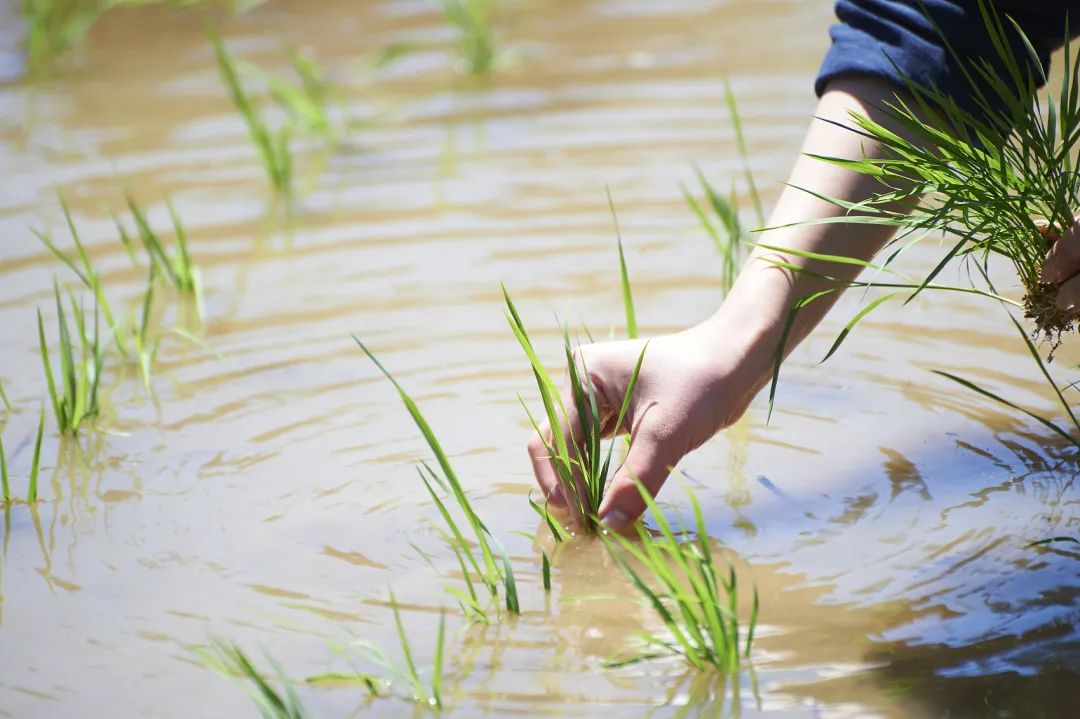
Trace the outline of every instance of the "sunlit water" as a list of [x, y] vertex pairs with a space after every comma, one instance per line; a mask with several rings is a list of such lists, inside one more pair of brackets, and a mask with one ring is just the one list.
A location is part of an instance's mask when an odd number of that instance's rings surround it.
[[[246, 131], [223, 91], [203, 31], [208, 15], [149, 10], [118, 13], [96, 28], [58, 80], [0, 86], [0, 376], [17, 410], [3, 428], [15, 478], [26, 476], [44, 381], [37, 353], [35, 307], [52, 323], [51, 278], [74, 279], [29, 232], [48, 227], [68, 247], [55, 191], [63, 190], [117, 307], [134, 306], [146, 278], [124, 255], [111, 221], [129, 187], [164, 232], [168, 194], [184, 219], [206, 288], [205, 346], [165, 337], [149, 396], [132, 368], [114, 362], [105, 380], [106, 414], [78, 444], [46, 435], [42, 503], [4, 514], [0, 580], [0, 716], [234, 716], [253, 711], [239, 688], [200, 667], [190, 649], [216, 636], [272, 653], [295, 678], [343, 668], [328, 647], [358, 636], [397, 652], [387, 590], [394, 588], [421, 664], [428, 663], [454, 563], [412, 465], [429, 453], [392, 390], [348, 337], [359, 333], [417, 397], [489, 525], [514, 556], [524, 614], [486, 629], [449, 615], [447, 692], [451, 714], [465, 716], [1076, 716], [1080, 663], [1078, 554], [1066, 546], [1026, 548], [1032, 540], [1080, 533], [1069, 451], [1041, 426], [930, 373], [946, 368], [1053, 417], [1052, 397], [1000, 307], [947, 295], [884, 308], [865, 320], [834, 358], [816, 365], [862, 298], [852, 295], [785, 366], [771, 424], [760, 400], [741, 424], [685, 460], [716, 543], [727, 548], [762, 596], [762, 634], [736, 693], [663, 662], [604, 672], [599, 665], [655, 620], [630, 595], [600, 545], [573, 546], [557, 556], [551, 597], [539, 585], [539, 545], [513, 533], [539, 530], [525, 499], [533, 485], [523, 445], [529, 429], [516, 394], [532, 400], [530, 372], [502, 317], [499, 282], [507, 283], [553, 366], [560, 352], [552, 311], [604, 334], [621, 323], [617, 268], [604, 184], [616, 197], [644, 332], [672, 331], [706, 317], [719, 304], [721, 264], [678, 189], [698, 163], [722, 188], [732, 179], [748, 207], [723, 94], [726, 75], [740, 100], [755, 174], [770, 202], [792, 161], [813, 104], [811, 79], [828, 40], [829, 2], [514, 1], [498, 17], [514, 63], [484, 84], [452, 72], [452, 36], [432, 2], [273, 2], [239, 18], [219, 17], [232, 49], [267, 66], [284, 68], [279, 37], [307, 46], [341, 86], [340, 112], [363, 124], [337, 154], [300, 149], [301, 200], [291, 220], [274, 208]], [[357, 687], [301, 691], [316, 716], [401, 716], [413, 710], [399, 698], [368, 702]], [[415, 43], [414, 51], [372, 79], [364, 61], [395, 41]], [[671, 512], [685, 511], [684, 491], [674, 481], [662, 496]], [[1062, 379], [1080, 355], [1067, 346], [1052, 365]], [[14, 33], [4, 28], [5, 73], [17, 65]], [[935, 261], [932, 247], [906, 265], [915, 273]], [[420, 547], [447, 576], [438, 576], [412, 546]], [[173, 321], [173, 303], [164, 297], [162, 323]]]

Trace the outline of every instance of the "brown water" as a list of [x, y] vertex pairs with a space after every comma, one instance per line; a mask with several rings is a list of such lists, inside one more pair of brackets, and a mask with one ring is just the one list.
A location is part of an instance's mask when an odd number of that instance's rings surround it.
[[[686, 209], [678, 187], [697, 162], [722, 186], [740, 175], [721, 84], [727, 73], [743, 109], [755, 173], [771, 201], [795, 154], [813, 102], [810, 85], [832, 15], [828, 2], [553, 0], [510, 3], [498, 22], [519, 61], [486, 84], [474, 84], [450, 71], [451, 35], [431, 2], [273, 1], [223, 25], [234, 51], [281, 68], [278, 35], [308, 45], [346, 90], [345, 113], [373, 123], [333, 157], [300, 151], [301, 172], [325, 162], [289, 224], [273, 211], [254, 151], [219, 82], [199, 15], [146, 10], [117, 13], [95, 29], [59, 80], [0, 87], [0, 376], [18, 410], [3, 428], [16, 477], [24, 477], [44, 383], [36, 351], [34, 306], [50, 317], [51, 276], [72, 279], [29, 233], [29, 226], [62, 228], [55, 190], [64, 191], [117, 306], [136, 300], [145, 277], [125, 257], [109, 219], [130, 186], [164, 229], [166, 192], [184, 218], [206, 286], [206, 348], [166, 337], [150, 395], [117, 363], [106, 378], [107, 412], [80, 445], [47, 435], [41, 504], [5, 513], [0, 571], [0, 716], [234, 716], [254, 712], [239, 688], [198, 666], [189, 649], [215, 635], [269, 650], [295, 678], [338, 668], [328, 644], [359, 636], [396, 651], [386, 589], [394, 587], [422, 664], [429, 660], [444, 585], [409, 542], [449, 570], [452, 561], [411, 465], [429, 454], [396, 397], [348, 337], [360, 333], [421, 402], [485, 518], [513, 555], [525, 613], [496, 627], [467, 627], [451, 613], [447, 689], [453, 716], [1077, 716], [1079, 556], [1067, 547], [1025, 549], [1032, 539], [1080, 533], [1069, 453], [1042, 427], [931, 375], [932, 367], [956, 371], [1039, 411], [1055, 411], [1035, 368], [999, 308], [956, 297], [936, 297], [872, 314], [829, 364], [815, 366], [861, 298], [852, 296], [786, 366], [772, 423], [758, 401], [743, 423], [686, 459], [715, 541], [731, 550], [762, 594], [762, 635], [735, 697], [668, 662], [602, 672], [599, 665], [653, 618], [629, 594], [598, 545], [572, 546], [557, 559], [551, 598], [538, 585], [539, 549], [513, 532], [538, 529], [525, 499], [533, 484], [523, 447], [528, 428], [515, 394], [531, 396], [531, 378], [500, 311], [499, 281], [511, 287], [530, 327], [554, 329], [551, 310], [605, 329], [620, 318], [613, 234], [602, 188], [609, 182], [618, 204], [644, 332], [672, 331], [705, 317], [720, 303], [720, 261]], [[368, 703], [357, 689], [303, 690], [316, 716], [410, 715], [412, 707], [397, 698]], [[364, 54], [403, 40], [419, 47], [373, 83], [359, 70]], [[556, 334], [537, 332], [552, 365], [559, 360]], [[1072, 346], [1054, 362], [1060, 378], [1080, 357]], [[662, 496], [673, 513], [686, 508], [675, 482]], [[934, 260], [930, 250], [909, 262], [913, 272]], [[6, 9], [4, 63], [14, 46]]]

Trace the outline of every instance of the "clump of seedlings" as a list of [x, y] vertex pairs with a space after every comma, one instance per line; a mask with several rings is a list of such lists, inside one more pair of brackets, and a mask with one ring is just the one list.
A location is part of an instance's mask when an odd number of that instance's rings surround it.
[[482, 75], [491, 71], [498, 60], [491, 20], [491, 14], [498, 0], [442, 0], [443, 12], [448, 22], [456, 28], [459, 36], [459, 48], [460, 62], [466, 71], [475, 75]]
[[63, 434], [75, 435], [86, 421], [97, 416], [100, 410], [98, 390], [109, 340], [101, 341], [98, 307], [95, 303], [92, 321], [93, 325], [91, 332], [85, 310], [72, 294], [68, 293], [71, 320], [70, 324], [58, 284], [53, 285], [58, 322], [59, 354], [59, 373], [54, 372], [45, 336], [44, 324], [40, 309], [37, 314], [39, 347], [50, 398], [59, 431]]
[[229, 53], [219, 36], [211, 34], [210, 38], [213, 46], [220, 73], [234, 105], [246, 122], [250, 137], [258, 152], [266, 175], [275, 191], [281, 195], [290, 195], [293, 187], [293, 165], [290, 143], [293, 130], [291, 124], [285, 123], [276, 131], [272, 131], [261, 113], [257, 110], [242, 81], [236, 60]]
[[[694, 169], [701, 191], [707, 202], [707, 208], [712, 210], [713, 218], [685, 185], [681, 185], [682, 192], [690, 207], [713, 242], [723, 261], [721, 277], [722, 288], [725, 294], [731, 289], [751, 244], [750, 234], [740, 220], [740, 210], [733, 184], [726, 198], [709, 182], [699, 167]], [[731, 119], [738, 152], [743, 165], [745, 179], [757, 221], [761, 225], [765, 224], [763, 209], [751, 168], [740, 115], [734, 94], [729, 83], [725, 79], [725, 97]]]
[[758, 595], [755, 587], [745, 638], [740, 637], [737, 573], [729, 562], [725, 570], [717, 565], [700, 506], [692, 491], [687, 490], [695, 519], [695, 538], [689, 540], [687, 529], [681, 521], [677, 532], [658, 508], [649, 491], [639, 483], [638, 489], [656, 523], [659, 532], [652, 533], [640, 524], [636, 525], [636, 539], [631, 539], [612, 533], [603, 534], [605, 544], [621, 570], [664, 624], [668, 634], [640, 633], [641, 649], [632, 655], [607, 662], [609, 667], [625, 666], [653, 659], [677, 656], [696, 669], [733, 673], [739, 670], [741, 662], [750, 655], [759, 613]]
[[[45, 247], [76, 275], [80, 281], [92, 294], [109, 328], [118, 326], [102, 284], [100, 276], [91, 261], [77, 229], [66, 201], [62, 195], [59, 199], [66, 223], [74, 245], [77, 260], [71, 257], [57, 246], [48, 232], [32, 230]], [[118, 350], [122, 356], [128, 356], [128, 348], [122, 333], [118, 332], [113, 335]]]
[[[126, 200], [136, 227], [137, 233], [149, 260], [151, 284], [160, 277], [178, 293], [190, 298], [194, 303], [199, 322], [203, 319], [204, 313], [201, 271], [191, 258], [186, 232], [180, 219], [171, 202], [166, 201], [176, 241], [176, 251], [170, 254], [162, 238], [153, 229], [145, 212], [131, 195], [127, 193]], [[135, 253], [131, 238], [119, 223], [121, 238], [129, 255], [134, 258]], [[146, 301], [144, 301], [144, 317], [146, 313]], [[151, 287], [148, 294], [153, 292]]]
[[[974, 108], [962, 107], [950, 93], [907, 82], [908, 98], [887, 102], [881, 111], [903, 132], [895, 131], [859, 113], [852, 113], [853, 130], [882, 147], [881, 156], [858, 159], [823, 157], [819, 159], [877, 179], [882, 188], [869, 199], [856, 204], [833, 198], [823, 198], [848, 211], [846, 215], [824, 221], [869, 223], [900, 228], [901, 232], [886, 249], [889, 263], [910, 246], [933, 234], [951, 238], [951, 247], [921, 285], [929, 285], [953, 258], [971, 258], [985, 265], [990, 255], [1001, 255], [1013, 265], [1022, 287], [1024, 316], [1033, 323], [1033, 336], [1050, 343], [1050, 357], [1065, 335], [1075, 330], [1080, 314], [1058, 308], [1054, 301], [1060, 284], [1040, 279], [1045, 257], [1055, 242], [1072, 224], [1080, 203], [1080, 173], [1076, 167], [1080, 128], [1080, 58], [1071, 51], [1066, 31], [1061, 88], [1040, 99], [1037, 88], [1046, 81], [1041, 61], [1017, 24], [979, 1], [986, 27], [997, 53], [997, 59], [956, 57], [957, 66], [973, 87]], [[1018, 59], [1011, 50], [1009, 28], [1018, 34], [1029, 56]]]
[[[39, 418], [30, 471], [28, 476], [26, 502], [33, 503], [37, 501], [38, 480], [40, 467], [40, 458], [44, 429], [44, 408], [42, 408]], [[7, 458], [2, 438], [2, 433], [0, 433], [0, 501], [0, 505], [9, 506], [13, 500], [10, 489], [10, 482]]]
[[[459, 603], [467, 616], [483, 622], [490, 622], [489, 611], [481, 596], [486, 595], [497, 603], [501, 586], [506, 611], [512, 614], [520, 614], [519, 600], [512, 566], [507, 552], [477, 515], [460, 481], [439, 441], [413, 399], [365, 345], [354, 336], [354, 340], [380, 371], [394, 386], [401, 400], [435, 456], [441, 475], [425, 462], [418, 469], [422, 482], [435, 504], [446, 526], [443, 535], [454, 553], [465, 584], [465, 590], [454, 587], [447, 590]], [[437, 488], [450, 495], [464, 519], [465, 531], [454, 517]], [[466, 531], [472, 536], [466, 540]]]
[[731, 289], [747, 253], [746, 248], [749, 241], [749, 234], [741, 223], [734, 188], [726, 198], [709, 182], [700, 169], [695, 170], [701, 189], [714, 216], [712, 218], [684, 184], [681, 188], [684, 196], [702, 226], [713, 242], [722, 259], [721, 284], [725, 295]]

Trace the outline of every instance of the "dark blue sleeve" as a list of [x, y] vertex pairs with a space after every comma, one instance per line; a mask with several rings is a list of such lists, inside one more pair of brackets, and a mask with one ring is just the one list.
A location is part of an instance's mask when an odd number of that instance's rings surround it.
[[[972, 61], [982, 58], [997, 64], [997, 53], [990, 41], [978, 3], [973, 0], [840, 0], [836, 4], [837, 23], [830, 30], [832, 45], [825, 57], [815, 83], [815, 91], [820, 97], [830, 81], [843, 76], [873, 76], [902, 87], [904, 77], [922, 87], [939, 89], [951, 95], [966, 109], [974, 110], [973, 89], [956, 56]], [[1048, 70], [1050, 54], [1063, 43], [1070, 8], [1077, 22], [1069, 24], [1080, 26], [1080, 2], [1055, 2], [1048, 0], [998, 1], [997, 8], [1015, 19], [1031, 42], [1044, 67]], [[1019, 37], [1007, 23], [1015, 57], [1026, 60], [1029, 56]]]

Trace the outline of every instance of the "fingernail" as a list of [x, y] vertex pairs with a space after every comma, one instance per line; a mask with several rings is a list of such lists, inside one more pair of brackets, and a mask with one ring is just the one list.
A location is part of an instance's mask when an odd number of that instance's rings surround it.
[[610, 530], [618, 532], [623, 530], [630, 524], [630, 520], [625, 514], [618, 510], [610, 510], [601, 517], [601, 524]]

